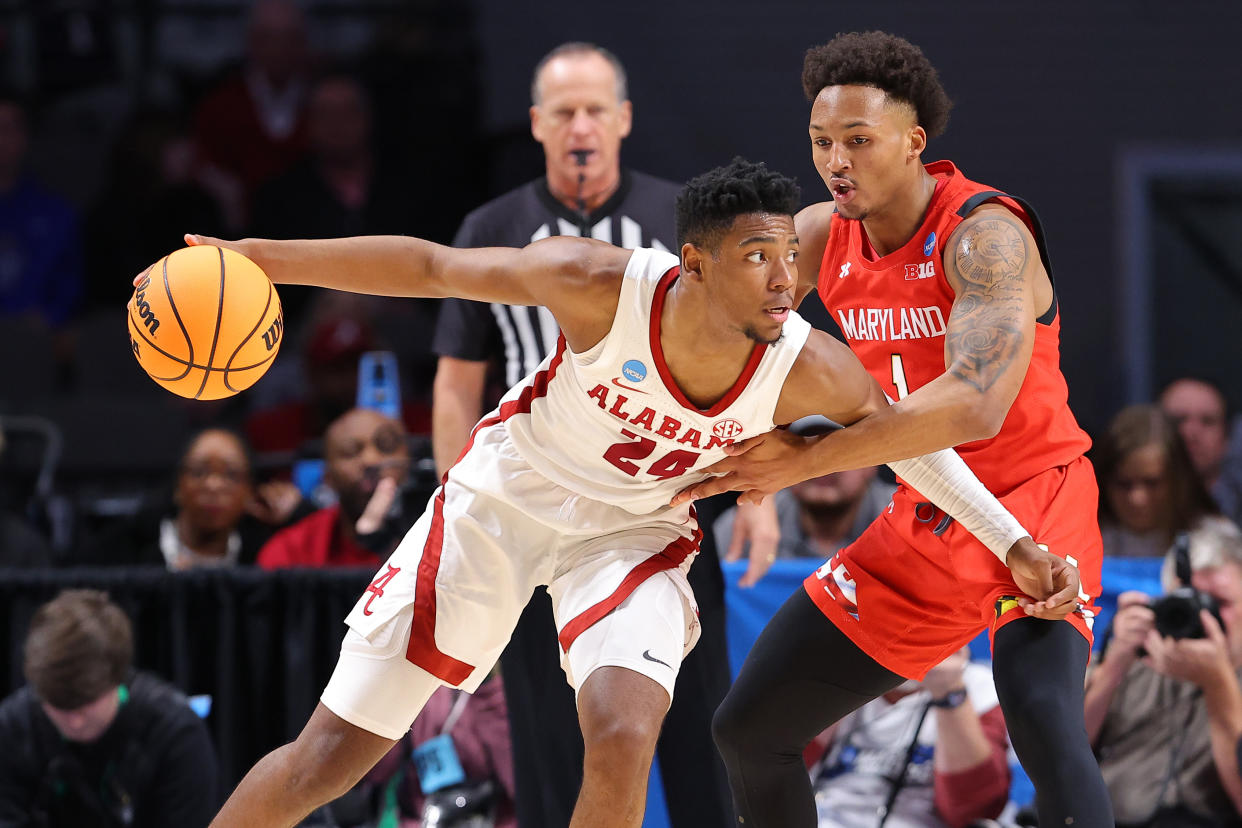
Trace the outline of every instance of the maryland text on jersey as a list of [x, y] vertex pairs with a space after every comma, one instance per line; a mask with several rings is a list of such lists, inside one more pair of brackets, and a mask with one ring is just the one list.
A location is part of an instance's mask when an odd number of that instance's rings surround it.
[[849, 308], [837, 310], [838, 320], [843, 333], [848, 339], [890, 341], [942, 337], [946, 330], [946, 323], [942, 310], [935, 306], [905, 308]]

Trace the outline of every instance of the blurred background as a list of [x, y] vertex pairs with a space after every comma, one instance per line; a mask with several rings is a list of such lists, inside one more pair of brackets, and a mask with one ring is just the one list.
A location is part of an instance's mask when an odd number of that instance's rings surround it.
[[[1232, 404], [1242, 397], [1242, 109], [1237, 104], [1242, 3], [1205, 0], [934, 4], [901, 0], [848, 4], [806, 0], [593, 3], [558, 0], [311, 0], [254, 4], [248, 0], [0, 0], [0, 429], [0, 502], [47, 539], [46, 564], [97, 563], [82, 552], [149, 504], [153, 490], [172, 486], [190, 437], [207, 426], [231, 428], [247, 438], [255, 483], [289, 481], [314, 496], [324, 426], [357, 401], [359, 356], [372, 350], [395, 353], [400, 418], [407, 430], [415, 501], [436, 484], [429, 439], [434, 301], [377, 300], [282, 287], [287, 332], [277, 363], [254, 388], [214, 404], [178, 399], [148, 380], [131, 355], [123, 316], [134, 273], [180, 245], [184, 231], [223, 236], [322, 237], [371, 233], [412, 234], [447, 243], [469, 209], [543, 173], [542, 152], [529, 133], [529, 75], [539, 57], [564, 40], [593, 41], [615, 52], [628, 69], [636, 125], [623, 150], [624, 165], [679, 182], [740, 154], [798, 178], [808, 203], [826, 195], [810, 164], [799, 75], [804, 51], [842, 31], [881, 29], [908, 37], [927, 53], [955, 104], [947, 133], [931, 143], [924, 160], [953, 159], [968, 176], [1030, 200], [1047, 229], [1062, 316], [1063, 360], [1073, 411], [1093, 436], [1126, 404], [1151, 401], [1166, 382], [1184, 375], [1209, 376]], [[337, 626], [330, 626], [313, 681], [316, 689], [335, 655]], [[258, 736], [224, 769], [226, 779], [263, 746]], [[32, 602], [1, 630], [15, 647]], [[39, 598], [65, 580], [46, 573]], [[366, 577], [347, 581], [340, 594], [355, 595]], [[21, 682], [12, 662], [0, 690]], [[293, 728], [305, 718], [297, 711], [275, 726]], [[361, 183], [332, 175], [364, 168]]]

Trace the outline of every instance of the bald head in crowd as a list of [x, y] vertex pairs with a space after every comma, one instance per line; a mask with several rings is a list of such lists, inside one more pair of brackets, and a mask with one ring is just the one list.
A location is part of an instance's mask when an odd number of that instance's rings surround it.
[[410, 459], [404, 427], [400, 422], [371, 409], [353, 408], [329, 424], [324, 439], [325, 481], [337, 494], [342, 511], [352, 525], [362, 514], [380, 479], [387, 476], [399, 484], [405, 481], [409, 473]]

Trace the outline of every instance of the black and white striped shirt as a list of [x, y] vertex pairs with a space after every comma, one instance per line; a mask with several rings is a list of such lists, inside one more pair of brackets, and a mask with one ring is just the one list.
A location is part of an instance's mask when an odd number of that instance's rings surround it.
[[[587, 236], [630, 249], [646, 247], [672, 251], [675, 247], [675, 198], [681, 187], [673, 183], [638, 172], [623, 170], [618, 191], [585, 219], [555, 199], [542, 178], [518, 188], [481, 206], [466, 217], [454, 240], [454, 247], [521, 246], [554, 235]], [[559, 327], [548, 309], [450, 299], [442, 303], [433, 346], [438, 355], [477, 361], [497, 361], [503, 373], [501, 379], [507, 389], [533, 370], [556, 343]]]

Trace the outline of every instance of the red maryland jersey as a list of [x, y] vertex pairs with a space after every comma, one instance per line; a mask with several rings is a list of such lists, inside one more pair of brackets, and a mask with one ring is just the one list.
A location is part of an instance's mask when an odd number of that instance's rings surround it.
[[[946, 241], [964, 218], [980, 204], [993, 200], [1009, 208], [1027, 224], [1037, 243], [1046, 271], [1052, 276], [1041, 229], [1033, 212], [1018, 199], [966, 179], [950, 161], [936, 161], [925, 168], [938, 181], [922, 226], [902, 248], [877, 259], [859, 222], [834, 215], [817, 285], [821, 297], [855, 353], [892, 399], [899, 399], [946, 372], [944, 335], [955, 295], [945, 277], [942, 259]], [[1048, 469], [1067, 464], [1084, 453], [1091, 443], [1067, 407], [1067, 387], [1059, 367], [1059, 318], [1055, 293], [1051, 308], [1036, 323], [1034, 348], [1026, 377], [999, 433], [992, 439], [963, 444], [956, 449], [979, 478], [994, 494], [1001, 495]]]

